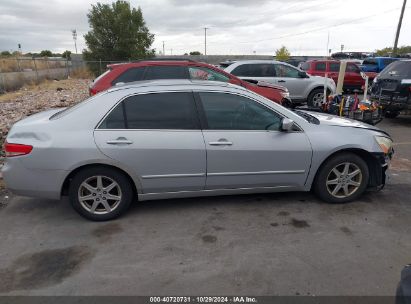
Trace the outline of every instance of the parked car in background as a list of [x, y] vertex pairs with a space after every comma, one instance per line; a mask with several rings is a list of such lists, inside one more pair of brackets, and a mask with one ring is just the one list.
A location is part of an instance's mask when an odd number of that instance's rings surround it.
[[331, 59], [332, 58], [336, 60], [353, 59], [355, 59], [364, 60], [365, 58], [374, 56], [374, 53], [366, 52], [336, 52], [331, 55]]
[[411, 265], [406, 265], [401, 272], [401, 276], [400, 281], [397, 287], [395, 304], [411, 304]]
[[[301, 69], [307, 72], [308, 74], [316, 76], [322, 76], [324, 77], [327, 73], [327, 77], [332, 78], [336, 84], [337, 83], [339, 74], [340, 66], [341, 61], [333, 60], [310, 60], [300, 65]], [[361, 90], [366, 82], [362, 77], [360, 68], [356, 64], [352, 62], [347, 62], [343, 88], [346, 90]], [[370, 80], [370, 85], [371, 82], [377, 74], [375, 73], [366, 73]]]
[[360, 66], [361, 70], [365, 72], [373, 72], [378, 73], [380, 72], [391, 63], [395, 61], [400, 60], [400, 58], [382, 57], [373, 57], [371, 58], [366, 58]]
[[222, 82], [179, 80], [155, 80], [114, 87], [68, 109], [55, 109], [33, 115], [14, 124], [7, 136], [5, 144], [6, 158], [2, 173], [8, 189], [19, 195], [56, 199], [68, 194], [73, 208], [84, 217], [93, 220], [108, 220], [120, 216], [135, 199], [142, 200], [233, 194], [314, 190], [321, 199], [330, 203], [350, 202], [361, 196], [366, 189], [382, 186], [385, 182], [385, 174], [392, 151], [392, 141], [389, 135], [376, 127], [350, 120], [329, 115], [289, 110], [243, 87]]
[[307, 75], [307, 73], [289, 64], [283, 62], [270, 60], [249, 60], [247, 61], [237, 61], [226, 68], [225, 71], [234, 75], [242, 79], [250, 79], [260, 81], [268, 82], [283, 86], [288, 88], [292, 102], [295, 105], [307, 103], [311, 106], [315, 106], [323, 101], [324, 89], [325, 84], [328, 93], [334, 93], [336, 88], [335, 83], [332, 79], [326, 79], [323, 77], [313, 76]]
[[402, 110], [409, 109], [411, 106], [411, 60], [401, 60], [393, 62], [389, 65], [375, 78], [371, 88], [371, 98], [380, 101], [380, 103], [383, 107], [386, 117], [390, 117], [393, 118], [399, 115]]
[[212, 65], [189, 60], [142, 60], [142, 61], [126, 63], [108, 65], [108, 70], [96, 79], [90, 87], [90, 96], [116, 85], [136, 81], [160, 79], [180, 79], [207, 80], [227, 82], [244, 87], [261, 95], [273, 101], [287, 106], [291, 106], [291, 102], [287, 88], [267, 82], [259, 81], [244, 81]]

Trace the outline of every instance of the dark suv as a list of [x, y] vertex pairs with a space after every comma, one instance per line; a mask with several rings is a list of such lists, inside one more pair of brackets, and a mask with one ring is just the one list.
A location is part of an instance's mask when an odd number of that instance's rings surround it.
[[241, 86], [267, 98], [277, 103], [290, 107], [292, 102], [289, 98], [289, 93], [287, 88], [277, 85], [261, 81], [250, 82], [242, 80], [228, 73], [209, 64], [188, 60], [144, 60], [135, 62], [108, 65], [108, 70], [96, 79], [95, 79], [90, 88], [90, 95], [96, 94], [118, 84], [144, 80], [167, 79], [180, 79], [205, 80], [227, 82]]
[[379, 100], [385, 112], [386, 117], [397, 117], [401, 111], [410, 107], [411, 99], [411, 60], [400, 60], [392, 63], [383, 70], [374, 80], [371, 90], [371, 99]]

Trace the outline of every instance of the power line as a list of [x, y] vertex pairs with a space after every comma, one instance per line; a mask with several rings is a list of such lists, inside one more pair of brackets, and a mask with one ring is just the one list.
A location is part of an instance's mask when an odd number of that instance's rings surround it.
[[236, 43], [244, 44], [261, 42], [274, 40], [286, 38], [295, 36], [299, 36], [314, 32], [320, 31], [336, 27], [343, 25], [345, 25], [359, 21], [367, 21], [366, 18], [369, 18], [377, 16], [391, 12], [399, 10], [401, 8], [396, 8], [394, 9], [393, 9], [378, 13], [372, 15], [364, 16], [360, 18], [352, 19], [348, 21], [343, 22], [332, 25], [317, 28], [302, 32], [293, 34], [289, 34], [281, 36], [271, 38], [252, 41], [246, 41], [238, 42]]

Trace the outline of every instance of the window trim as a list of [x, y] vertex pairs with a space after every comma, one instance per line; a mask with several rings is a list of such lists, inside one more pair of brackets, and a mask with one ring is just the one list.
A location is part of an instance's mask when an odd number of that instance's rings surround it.
[[[195, 98], [193, 90], [169, 90], [165, 91], [157, 92], [159, 91], [153, 91], [137, 93], [132, 93], [125, 96], [115, 103], [110, 109], [102, 118], [97, 124], [94, 129], [94, 131], [184, 131], [182, 132], [189, 131], [193, 131], [197, 132], [202, 130], [201, 125], [201, 121], [200, 121], [198, 109], [195, 102]], [[99, 128], [104, 121], [111, 113], [114, 109], [122, 103], [123, 113], [123, 117], [125, 121], [125, 126], [128, 127], [127, 116], [124, 104], [124, 100], [130, 97], [143, 95], [154, 94], [164, 94], [167, 93], [191, 93], [192, 97], [192, 102], [194, 102], [195, 113], [197, 118], [195, 120], [196, 125], [196, 129], [134, 129], [130, 128], [122, 129], [107, 129]]]

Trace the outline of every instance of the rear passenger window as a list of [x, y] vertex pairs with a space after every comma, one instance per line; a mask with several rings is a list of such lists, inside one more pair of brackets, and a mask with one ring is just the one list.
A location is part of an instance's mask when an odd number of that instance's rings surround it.
[[102, 129], [126, 129], [126, 127], [123, 110], [123, 103], [120, 103], [117, 107], [113, 109], [103, 122], [101, 124], [99, 128]]
[[162, 93], [137, 95], [129, 97], [119, 104], [106, 118], [101, 124], [99, 128], [103, 129], [173, 129], [184, 130], [199, 129], [199, 122], [192, 92], [177, 92], [175, 93]]
[[231, 73], [231, 74], [242, 77], [275, 77], [275, 72], [274, 65], [272, 64], [244, 64], [235, 68]]
[[333, 72], [339, 72], [340, 68], [340, 63], [330, 63], [330, 71]]
[[318, 71], [326, 71], [326, 63], [316, 63], [315, 66], [315, 70]]
[[137, 68], [131, 68], [125, 71], [111, 83], [114, 85], [121, 82], [126, 83], [130, 82], [137, 81], [141, 80], [144, 73], [145, 68], [144, 67], [141, 67]]
[[181, 66], [149, 66], [151, 67], [147, 67], [147, 69], [146, 73], [144, 77], [145, 80], [164, 79], [186, 79], [188, 78], [188, 74], [187, 67]]

